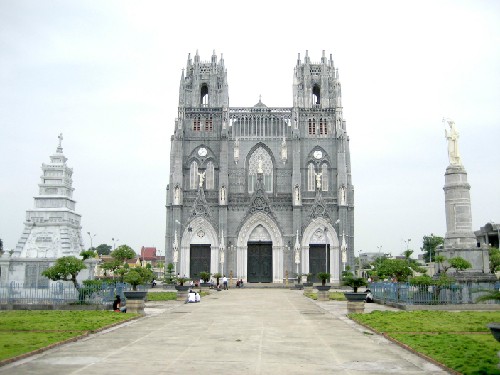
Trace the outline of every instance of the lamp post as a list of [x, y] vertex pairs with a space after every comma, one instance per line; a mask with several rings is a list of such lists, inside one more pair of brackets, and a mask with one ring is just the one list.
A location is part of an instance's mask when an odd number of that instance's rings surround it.
[[113, 251], [115, 248], [116, 242], [119, 242], [119, 239], [112, 238], [113, 244]]
[[91, 244], [91, 248], [92, 250], [94, 249], [93, 246], [93, 237], [97, 236], [95, 235], [97, 234], [93, 234], [93, 235], [89, 232], [86, 233], [89, 235]]

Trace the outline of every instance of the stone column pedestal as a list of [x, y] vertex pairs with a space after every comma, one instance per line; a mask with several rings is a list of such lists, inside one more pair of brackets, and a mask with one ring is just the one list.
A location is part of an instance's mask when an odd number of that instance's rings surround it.
[[136, 313], [144, 315], [145, 314], [144, 310], [145, 304], [144, 300], [140, 299], [136, 300], [127, 300], [126, 307], [127, 308], [126, 312], [129, 313]]
[[364, 313], [364, 301], [360, 302], [352, 302], [348, 301], [347, 304], [347, 312], [348, 314], [355, 313]]

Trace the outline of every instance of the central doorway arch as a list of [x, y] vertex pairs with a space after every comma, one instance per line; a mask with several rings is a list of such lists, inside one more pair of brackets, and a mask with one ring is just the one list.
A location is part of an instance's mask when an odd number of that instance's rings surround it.
[[245, 221], [238, 233], [237, 246], [237, 275], [244, 278], [249, 282], [268, 282], [283, 283], [283, 241], [280, 230], [275, 221], [268, 215], [262, 212], [256, 212]]

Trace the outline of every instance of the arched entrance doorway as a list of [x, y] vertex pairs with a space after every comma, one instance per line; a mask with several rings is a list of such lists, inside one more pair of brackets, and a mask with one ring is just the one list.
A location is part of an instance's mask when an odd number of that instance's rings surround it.
[[247, 244], [247, 282], [251, 283], [256, 282], [262, 282], [269, 283], [273, 281], [272, 276], [272, 265], [273, 261], [272, 256], [272, 241], [269, 233], [263, 226], [259, 224], [254, 229], [250, 235]]
[[302, 273], [311, 273], [316, 277], [317, 273], [322, 272], [329, 272], [331, 276], [330, 282], [336, 284], [340, 284], [340, 258], [338, 234], [333, 226], [329, 222], [322, 218], [318, 218], [310, 222], [304, 232], [301, 245], [302, 255]]
[[202, 217], [197, 217], [186, 226], [182, 235], [181, 243], [181, 247], [178, 272], [182, 276], [186, 276], [193, 279], [200, 279], [199, 273], [203, 271], [214, 273], [219, 272], [218, 268], [219, 248], [219, 240], [216, 232], [211, 223]]
[[282, 282], [283, 278], [283, 242], [279, 228], [272, 218], [269, 215], [259, 212], [251, 216], [244, 224], [238, 234], [237, 247], [237, 275], [251, 283], [254, 282]]

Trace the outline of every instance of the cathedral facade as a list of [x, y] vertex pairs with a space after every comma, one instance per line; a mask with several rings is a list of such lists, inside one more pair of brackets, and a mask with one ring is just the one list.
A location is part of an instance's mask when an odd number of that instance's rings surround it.
[[223, 59], [213, 54], [210, 61], [201, 61], [199, 55], [189, 56], [186, 68], [181, 75], [178, 112], [172, 137], [169, 184], [166, 191], [166, 262], [174, 264], [176, 273], [197, 280], [200, 272], [220, 273], [252, 283], [280, 283], [299, 274], [330, 272], [332, 283], [339, 284], [342, 270], [354, 264], [354, 192], [351, 177], [349, 142], [343, 117], [339, 76], [331, 55], [328, 60], [323, 52], [320, 62], [311, 62], [307, 52], [302, 62], [299, 54], [294, 70], [292, 107], [268, 107], [260, 100], [254, 107], [229, 107], [227, 72]]

